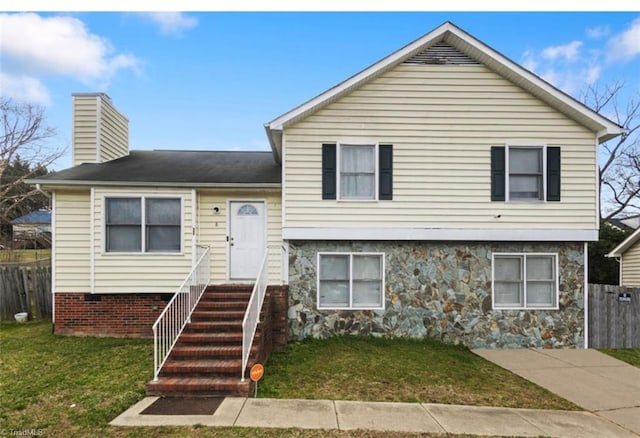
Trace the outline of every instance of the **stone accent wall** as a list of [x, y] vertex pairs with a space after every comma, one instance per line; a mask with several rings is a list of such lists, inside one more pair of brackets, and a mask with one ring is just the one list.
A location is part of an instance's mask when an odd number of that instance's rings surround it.
[[86, 293], [64, 293], [58, 292], [54, 294], [55, 310], [54, 333], [62, 335], [96, 336], [131, 337], [153, 337], [152, 326], [171, 298], [173, 294], [124, 294], [94, 295]]
[[[584, 311], [584, 264], [583, 243], [433, 242], [383, 242], [290, 241], [289, 246], [289, 299], [288, 322], [290, 339], [299, 340], [310, 336], [320, 338], [341, 334], [354, 334], [395, 337], [429, 337], [474, 348], [567, 347], [583, 347]], [[317, 309], [317, 252], [385, 252], [385, 310], [330, 311]], [[493, 310], [491, 292], [491, 260], [493, 252], [535, 252], [558, 253], [559, 277], [559, 310]]]

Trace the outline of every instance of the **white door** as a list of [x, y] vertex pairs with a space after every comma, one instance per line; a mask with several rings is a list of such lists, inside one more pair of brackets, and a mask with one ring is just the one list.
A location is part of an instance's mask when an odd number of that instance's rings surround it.
[[230, 279], [241, 280], [255, 280], [264, 254], [265, 244], [265, 210], [263, 202], [231, 201], [229, 211], [229, 274]]

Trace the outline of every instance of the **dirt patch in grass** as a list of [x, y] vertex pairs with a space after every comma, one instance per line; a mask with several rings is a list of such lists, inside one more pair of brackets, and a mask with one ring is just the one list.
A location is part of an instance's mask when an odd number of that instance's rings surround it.
[[519, 408], [581, 410], [577, 406], [526, 380], [477, 356], [465, 347], [448, 345], [432, 340], [387, 339], [350, 337], [335, 337], [323, 340], [309, 340], [290, 344], [286, 353], [272, 354], [265, 368], [265, 376], [259, 386], [259, 397], [354, 400], [399, 402], [414, 402], [514, 407]]

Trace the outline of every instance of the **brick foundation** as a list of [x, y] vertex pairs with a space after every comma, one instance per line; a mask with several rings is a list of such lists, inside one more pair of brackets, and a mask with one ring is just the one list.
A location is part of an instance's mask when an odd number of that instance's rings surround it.
[[121, 294], [95, 295], [83, 293], [62, 293], [58, 292], [54, 294], [55, 310], [54, 333], [62, 335], [92, 336], [133, 337], [152, 337], [152, 324], [153, 324], [171, 298], [173, 294]]
[[271, 322], [272, 344], [273, 351], [278, 352], [282, 352], [286, 350], [288, 339], [288, 324], [287, 320], [288, 306], [288, 292], [289, 288], [286, 284], [279, 286], [268, 286], [268, 292], [271, 298]]
[[[84, 293], [64, 293], [58, 292], [54, 294], [55, 306], [55, 312], [54, 333], [61, 335], [86, 336], [134, 337], [153, 337], [152, 326], [172, 296], [172, 294], [114, 294], [96, 295]], [[269, 303], [265, 303], [265, 309], [271, 316], [269, 323], [270, 328], [269, 343], [274, 352], [286, 351], [288, 337], [287, 332], [288, 286], [268, 286], [268, 293], [270, 298]]]

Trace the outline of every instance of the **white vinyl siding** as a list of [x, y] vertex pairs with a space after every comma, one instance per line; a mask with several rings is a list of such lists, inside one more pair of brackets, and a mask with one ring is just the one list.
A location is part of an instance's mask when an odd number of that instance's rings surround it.
[[98, 102], [96, 96], [73, 96], [73, 122], [74, 126], [73, 133], [73, 165], [75, 166], [84, 163], [96, 163], [96, 150], [98, 139], [97, 129], [98, 111]]
[[559, 297], [557, 254], [533, 253], [493, 253], [492, 258], [492, 300], [494, 309], [558, 309], [558, 295]]
[[[511, 229], [597, 229], [596, 190], [596, 135], [482, 65], [400, 65], [284, 130], [285, 176], [283, 189], [286, 227], [314, 228], [319, 227], [365, 227]], [[322, 200], [322, 143], [345, 140], [366, 144], [373, 140], [380, 144], [393, 144], [393, 201], [376, 203]], [[497, 204], [490, 201], [490, 146], [510, 144], [560, 146], [562, 155], [561, 202], [531, 204], [518, 202]]]
[[[281, 213], [282, 209], [281, 200], [281, 195], [279, 191], [224, 190], [211, 190], [207, 191], [198, 191], [197, 197], [198, 201], [197, 226], [197, 243], [211, 246], [211, 269], [212, 283], [219, 284], [228, 282], [227, 271], [228, 244], [226, 240], [228, 229], [227, 225], [228, 213], [228, 200], [237, 201], [264, 201], [267, 214], [267, 245], [269, 249], [268, 270], [269, 284], [280, 284], [281, 276], [282, 230]], [[214, 213], [214, 207], [218, 207], [218, 212]]]
[[90, 291], [90, 238], [91, 234], [90, 217], [90, 191], [76, 191], [56, 190], [55, 210], [51, 213], [56, 216], [53, 221], [55, 228], [54, 232], [55, 240], [55, 292], [79, 292], [86, 293]]
[[384, 253], [318, 253], [317, 260], [318, 271], [317, 296], [317, 303], [318, 309], [384, 309]]
[[622, 274], [621, 283], [623, 286], [634, 287], [640, 287], [640, 240], [623, 253], [621, 258], [622, 268]]
[[103, 99], [100, 104], [100, 162], [104, 162], [128, 155], [128, 120], [121, 114], [107, 101]]
[[[192, 269], [192, 214], [193, 206], [192, 191], [188, 189], [134, 188], [121, 189], [110, 187], [94, 189], [94, 219], [93, 242], [95, 293], [174, 293]], [[181, 199], [182, 211], [181, 252], [173, 253], [164, 252], [158, 253], [118, 253], [106, 252], [105, 199], [112, 198], [125, 198], [140, 199], [143, 198]]]
[[73, 166], [85, 163], [105, 162], [128, 155], [129, 151], [128, 140], [128, 119], [116, 109], [107, 98], [97, 94], [80, 95], [73, 95]]

